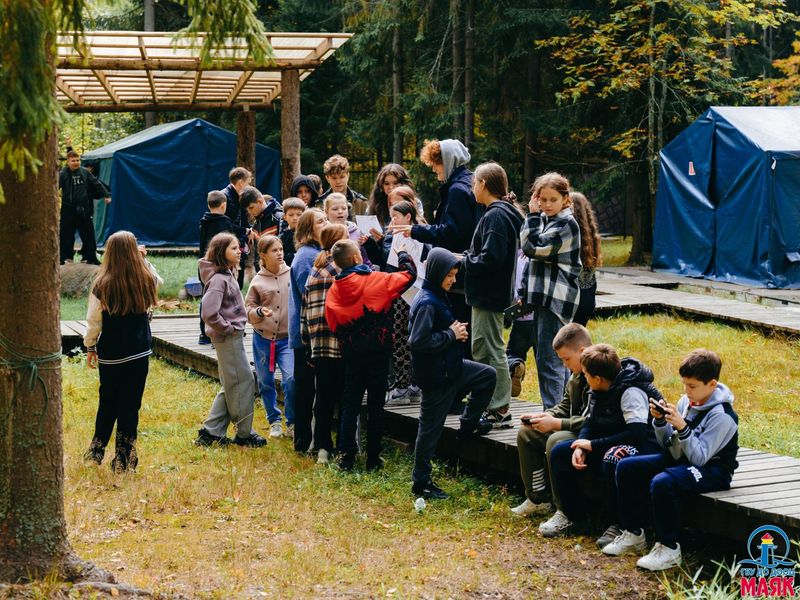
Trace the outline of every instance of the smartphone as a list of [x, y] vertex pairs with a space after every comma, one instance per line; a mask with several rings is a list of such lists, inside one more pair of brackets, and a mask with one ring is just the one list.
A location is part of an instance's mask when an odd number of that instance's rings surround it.
[[532, 420], [528, 417], [525, 416], [521, 417], [521, 421], [526, 425], [530, 425], [532, 424]]
[[650, 402], [650, 406], [657, 412], [662, 416], [666, 416], [666, 409], [655, 401], [651, 399]]

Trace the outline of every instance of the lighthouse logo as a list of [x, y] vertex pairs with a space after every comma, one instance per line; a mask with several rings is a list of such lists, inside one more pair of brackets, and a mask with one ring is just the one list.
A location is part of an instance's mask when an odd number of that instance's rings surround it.
[[769, 525], [764, 525], [753, 531], [748, 540], [748, 552], [751, 558], [739, 561], [741, 568], [741, 596], [760, 597], [785, 597], [794, 596], [795, 569], [796, 565], [795, 561], [788, 559], [791, 548], [788, 536], [781, 528]]

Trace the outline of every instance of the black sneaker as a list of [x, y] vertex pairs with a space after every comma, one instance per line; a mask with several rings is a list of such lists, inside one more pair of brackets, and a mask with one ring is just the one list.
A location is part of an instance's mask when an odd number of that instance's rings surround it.
[[477, 422], [470, 423], [462, 422], [459, 432], [462, 435], [485, 435], [492, 431], [494, 427], [493, 423], [484, 416], [481, 416]]
[[412, 494], [418, 497], [422, 497], [427, 500], [444, 500], [449, 498], [449, 495], [434, 483], [430, 481], [424, 484], [416, 483], [412, 484]]
[[234, 444], [242, 447], [253, 448], [258, 448], [263, 447], [267, 445], [267, 440], [263, 437], [255, 433], [252, 434], [252, 435], [246, 438], [235, 437]]
[[198, 340], [198, 344], [203, 345], [207, 345], [211, 344], [212, 341], [209, 336], [201, 334]]
[[205, 428], [201, 428], [198, 432], [198, 436], [194, 443], [198, 446], [210, 447], [214, 444], [226, 445], [231, 441], [225, 436], [216, 436], [209, 433]]
[[491, 422], [494, 429], [498, 429], [513, 428], [514, 426], [510, 409], [503, 413], [496, 410], [487, 410], [486, 417], [490, 423]]

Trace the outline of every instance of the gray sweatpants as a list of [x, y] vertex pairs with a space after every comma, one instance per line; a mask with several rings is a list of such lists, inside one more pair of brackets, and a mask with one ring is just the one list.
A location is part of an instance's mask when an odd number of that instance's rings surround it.
[[253, 420], [255, 387], [253, 374], [244, 347], [244, 333], [238, 330], [221, 341], [214, 342], [218, 363], [219, 376], [223, 387], [215, 397], [208, 416], [203, 426], [210, 434], [221, 437], [226, 435], [229, 424], [233, 422], [237, 437], [246, 438], [255, 433], [252, 427]]
[[472, 307], [471, 317], [472, 337], [472, 356], [474, 361], [493, 367], [497, 376], [495, 389], [488, 410], [494, 410], [509, 407], [511, 396], [511, 383], [503, 336], [503, 314], [475, 307]]
[[525, 492], [528, 499], [534, 499], [534, 490], [532, 489], [533, 477], [538, 475], [548, 484], [551, 491], [553, 504], [560, 510], [561, 504], [556, 488], [553, 484], [550, 466], [550, 452], [557, 443], [567, 440], [577, 439], [576, 434], [568, 430], [559, 430], [548, 433], [542, 433], [524, 425], [519, 428], [517, 436], [517, 447], [522, 480], [525, 487]]

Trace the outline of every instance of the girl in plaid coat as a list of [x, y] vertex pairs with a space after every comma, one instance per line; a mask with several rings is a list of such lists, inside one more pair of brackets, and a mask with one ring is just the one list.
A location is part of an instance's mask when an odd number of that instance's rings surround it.
[[528, 215], [521, 231], [521, 247], [525, 255], [530, 258], [523, 297], [526, 303], [535, 309], [535, 351], [540, 392], [545, 409], [554, 407], [561, 399], [568, 374], [552, 347], [552, 341], [560, 328], [573, 320], [578, 307], [580, 293], [578, 282], [581, 266], [581, 250], [580, 229], [571, 209], [569, 180], [557, 173], [548, 173], [537, 178], [533, 185]]

